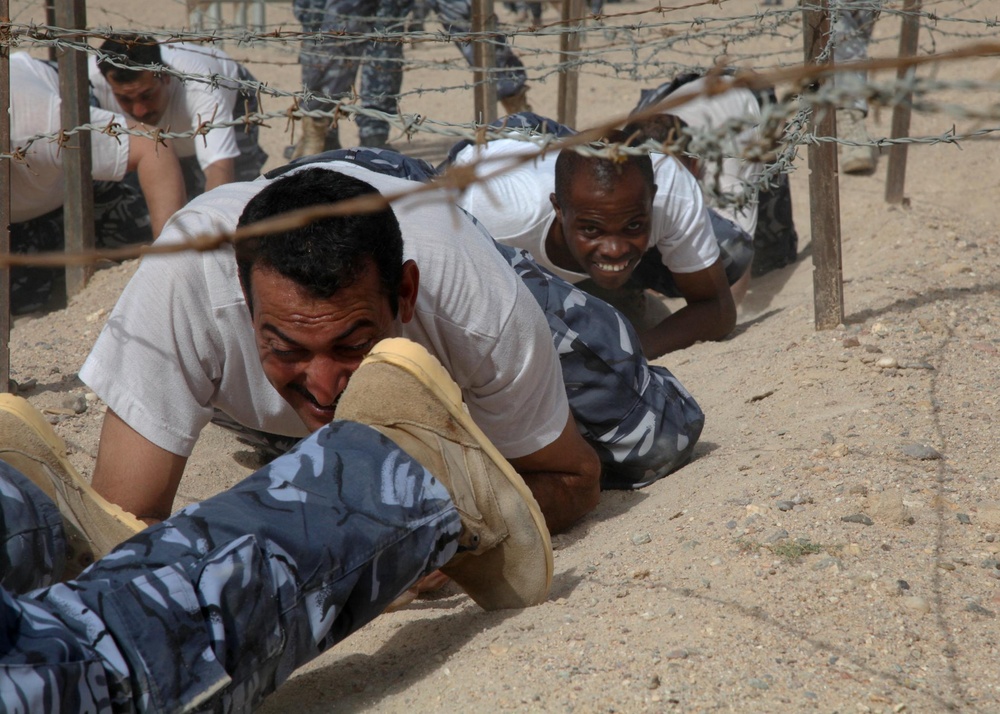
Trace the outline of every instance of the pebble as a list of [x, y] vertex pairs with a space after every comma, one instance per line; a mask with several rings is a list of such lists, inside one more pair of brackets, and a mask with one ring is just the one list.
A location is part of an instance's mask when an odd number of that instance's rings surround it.
[[988, 609], [983, 607], [974, 601], [970, 601], [966, 606], [966, 610], [970, 612], [992, 618], [996, 616], [994, 612]]
[[747, 680], [747, 684], [752, 687], [757, 689], [766, 690], [770, 688], [769, 682], [759, 678], [750, 678]]
[[858, 513], [842, 517], [840, 520], [844, 522], [862, 524], [868, 526], [873, 525], [874, 521], [869, 517], [862, 513]]
[[897, 593], [901, 595], [906, 592], [910, 590], [910, 585], [906, 580], [900, 579], [896, 581]]
[[992, 533], [987, 533], [984, 538], [986, 542], [993, 543], [996, 539], [996, 535]]
[[793, 510], [793, 509], [796, 504], [794, 501], [786, 500], [781, 500], [776, 502], [776, 505], [779, 511], [785, 512]]
[[902, 605], [908, 609], [924, 614], [929, 613], [931, 609], [930, 604], [926, 599], [916, 596], [908, 596], [901, 599]]
[[686, 659], [689, 655], [688, 650], [681, 648], [673, 649], [667, 651], [663, 656], [666, 659]]
[[652, 542], [651, 535], [648, 533], [637, 533], [632, 536], [631, 540], [634, 545], [641, 545]]
[[789, 533], [785, 529], [780, 529], [771, 534], [767, 539], [766, 543], [774, 543], [785, 540], [789, 539]]
[[82, 414], [87, 410], [88, 406], [87, 400], [83, 394], [71, 394], [64, 397], [62, 401], [63, 408], [70, 410], [76, 414]]
[[937, 460], [943, 457], [936, 449], [922, 444], [913, 443], [904, 445], [901, 448], [902, 453], [906, 456], [920, 460]]
[[969, 516], [964, 513], [959, 513], [955, 515], [960, 524], [967, 525], [971, 525], [971, 520]]
[[878, 359], [874, 364], [881, 369], [891, 369], [898, 368], [899, 364], [896, 358], [888, 356], [886, 356]]

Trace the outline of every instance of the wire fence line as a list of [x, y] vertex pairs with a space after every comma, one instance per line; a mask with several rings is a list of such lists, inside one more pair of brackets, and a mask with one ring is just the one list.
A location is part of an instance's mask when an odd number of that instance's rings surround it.
[[[962, 4], [945, 0], [925, 6], [918, 16], [928, 32], [920, 56], [904, 60], [891, 57], [835, 67], [801, 65], [801, 10], [819, 5], [803, 5], [724, 17], [703, 15], [678, 16], [723, 7], [726, 2], [698, 2], [675, 8], [654, 7], [641, 10], [587, 16], [527, 28], [501, 24], [501, 34], [522, 56], [535, 59], [528, 67], [534, 81], [572, 69], [588, 75], [626, 77], [635, 81], [660, 81], [680, 71], [756, 66], [761, 72], [737, 71], [736, 85], [750, 88], [777, 87], [781, 101], [764, 107], [761, 125], [767, 128], [762, 145], [750, 147], [746, 159], [767, 161], [760, 185], [772, 184], [778, 174], [792, 171], [799, 146], [827, 142], [844, 142], [836, 137], [817, 136], [808, 130], [810, 115], [842, 104], [860, 91], [870, 103], [889, 108], [910, 96], [914, 111], [947, 115], [958, 119], [1000, 122], [1000, 106], [988, 103], [977, 106], [937, 98], [941, 93], [958, 91], [971, 98], [998, 91], [998, 78], [941, 79], [910, 74], [902, 78], [880, 78], [850, 92], [823, 80], [836, 71], [866, 70], [876, 72], [904, 67], [935, 66], [1000, 53], [1000, 42], [972, 41], [995, 36], [996, 18], [972, 18], [981, 2]], [[146, 136], [157, 141], [199, 136], [224, 127], [285, 123], [287, 133], [304, 116], [349, 120], [365, 115], [385, 120], [402, 135], [479, 142], [501, 137], [535, 141], [540, 153], [569, 146], [613, 156], [648, 151], [673, 152], [673, 147], [650, 142], [641, 147], [591, 147], [588, 143], [625, 122], [626, 116], [614, 116], [575, 137], [556, 142], [502, 127], [487, 127], [471, 122], [457, 122], [403, 111], [407, 98], [424, 93], [473, 89], [471, 80], [402, 92], [398, 111], [392, 115], [363, 106], [357, 93], [330, 102], [328, 110], [302, 111], [308, 93], [263, 82], [188, 75], [162, 65], [148, 68], [183, 80], [217, 84], [224, 81], [269, 102], [286, 103], [282, 110], [254, 112], [232, 122], [216, 122], [209, 116], [190, 132], [150, 131], [114, 124], [85, 124], [56, 133], [35, 135], [0, 158], [24, 162], [27, 149], [38, 140], [64, 144], [72, 134], [85, 131]], [[313, 33], [295, 32], [276, 25], [262, 33], [223, 27], [208, 33], [176, 29], [135, 29], [163, 43], [233, 43], [248, 56], [235, 58], [251, 67], [277, 61], [253, 56], [261, 46], [291, 54], [303, 39], [318, 37]], [[81, 30], [14, 22], [0, 25], [0, 47], [86, 52], [102, 60], [106, 56], [93, 45], [113, 32], [111, 27]], [[495, 34], [383, 30], [345, 35], [345, 41], [404, 42], [413, 49], [437, 52], [455, 41], [497, 41]], [[0, 257], [0, 265], [62, 265], [137, 257], [150, 252], [148, 247], [82, 253]], [[953, 126], [937, 135], [872, 140], [880, 148], [896, 144], [953, 144], [993, 137], [997, 127], [982, 127], [962, 133]], [[568, 31], [606, 37], [606, 42], [589, 44], [568, 61], [560, 60], [551, 40]], [[471, 73], [454, 52], [455, 57], [408, 57], [400, 60], [404, 67]], [[702, 131], [695, 137], [699, 155], [721, 160], [723, 135]], [[833, 13], [854, 9], [880, 9], [883, 20], [904, 11], [886, 3], [843, 1]], [[742, 44], [764, 36], [774, 41], [775, 51], [739, 53]], [[970, 41], [951, 52], [933, 52], [944, 38]], [[192, 248], [207, 249], [241, 236], [207, 237]], [[473, 178], [471, 174], [441, 179], [457, 191]], [[383, 25], [404, 27], [405, 18], [381, 19]], [[648, 113], [671, 109], [669, 100]], [[877, 42], [890, 43], [899, 36], [889, 34]], [[542, 40], [543, 44], [527, 47], [528, 40]]]

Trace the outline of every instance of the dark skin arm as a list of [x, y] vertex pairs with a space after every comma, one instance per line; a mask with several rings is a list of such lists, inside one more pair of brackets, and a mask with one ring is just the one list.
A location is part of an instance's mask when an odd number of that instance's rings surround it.
[[687, 303], [683, 308], [673, 313], [657, 325], [641, 333], [640, 340], [645, 356], [649, 359], [654, 359], [667, 353], [688, 347], [698, 341], [720, 340], [727, 336], [736, 325], [736, 308], [727, 278], [720, 259], [707, 269], [690, 273], [673, 273], [674, 280]]
[[522, 477], [531, 490], [545, 518], [550, 532], [557, 533], [565, 530], [596, 507], [600, 494], [600, 462], [596, 453], [579, 433], [571, 413], [562, 433], [556, 440], [540, 450], [522, 457], [510, 459], [510, 463]]

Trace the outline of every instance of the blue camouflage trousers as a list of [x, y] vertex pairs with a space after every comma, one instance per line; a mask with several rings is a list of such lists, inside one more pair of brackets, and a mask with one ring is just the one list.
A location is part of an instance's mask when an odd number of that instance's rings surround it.
[[[704, 427], [704, 414], [694, 399], [666, 367], [649, 365], [642, 352], [638, 336], [630, 322], [608, 303], [581, 290], [539, 266], [527, 252], [496, 243], [474, 217], [469, 216], [481, 231], [480, 237], [491, 242], [524, 282], [544, 313], [561, 366], [570, 408], [580, 430], [602, 460], [602, 488], [641, 488], [686, 464]], [[295, 161], [291, 166], [337, 160], [348, 161], [378, 172], [417, 181], [427, 181], [433, 171], [426, 162], [386, 150], [354, 149], [327, 152]], [[291, 167], [282, 167], [266, 174], [270, 179], [280, 175]]]
[[[300, 55], [303, 84], [307, 93], [302, 103], [304, 110], [332, 110], [338, 100], [348, 97], [361, 66], [361, 82], [359, 91], [362, 107], [394, 114], [402, 82], [403, 49], [401, 31], [413, 0], [293, 0], [293, 10], [308, 37], [303, 40]], [[388, 122], [359, 114], [356, 119], [361, 143], [378, 139], [384, 141], [389, 132]], [[359, 34], [376, 33], [396, 33], [394, 38], [375, 40], [354, 37]]]
[[[498, 99], [504, 99], [517, 94], [526, 84], [526, 74], [524, 65], [507, 42], [503, 35], [495, 35], [493, 39], [495, 51], [496, 72], [491, 73], [492, 79], [496, 82]], [[424, 6], [435, 11], [445, 31], [450, 35], [461, 35], [471, 32], [471, 0], [427, 0]], [[473, 46], [471, 42], [456, 41], [456, 45], [469, 65], [474, 66]]]
[[[133, 185], [126, 180], [121, 182], [97, 181], [94, 185], [95, 243], [98, 248], [117, 248], [128, 244], [152, 242], [153, 237], [148, 208], [137, 182]], [[13, 266], [11, 270], [11, 312], [16, 315], [44, 308], [63, 282], [65, 271], [59, 268]], [[15, 253], [31, 253], [62, 250], [65, 246], [63, 208], [56, 210], [35, 218], [10, 225], [11, 251]]]
[[[834, 59], [836, 63], [864, 60], [868, 58], [868, 47], [880, 9], [872, 10], [870, 4], [856, 7], [848, 0], [835, 0], [830, 7], [835, 16], [833, 31], [834, 35]], [[837, 72], [834, 76], [835, 86], [839, 89], [848, 90], [855, 95], [843, 107], [858, 109], [867, 114], [868, 104], [864, 91], [867, 81], [867, 71]]]
[[[228, 492], [186, 508], [125, 542], [74, 580], [18, 595], [26, 587], [58, 580], [64, 543], [58, 511], [40, 490], [4, 462], [0, 464], [0, 565], [0, 691], [4, 711], [55, 714], [74, 712], [248, 711], [300, 667], [371, 620], [419, 578], [445, 564], [456, 552], [461, 520], [444, 486], [384, 436], [367, 426], [340, 421], [323, 428]], [[32, 584], [28, 575], [44, 571]]]

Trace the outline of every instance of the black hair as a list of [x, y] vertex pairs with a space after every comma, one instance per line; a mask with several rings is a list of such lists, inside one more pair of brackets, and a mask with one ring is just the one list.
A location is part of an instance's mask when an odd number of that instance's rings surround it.
[[648, 140], [653, 140], [667, 147], [671, 147], [677, 152], [685, 152], [691, 136], [684, 131], [689, 127], [687, 123], [678, 116], [667, 113], [662, 113], [640, 120], [633, 120], [626, 125], [623, 131], [634, 144], [641, 144]]
[[[254, 267], [270, 269], [291, 280], [319, 299], [329, 299], [341, 288], [351, 286], [371, 260], [377, 269], [382, 288], [389, 301], [393, 316], [397, 315], [403, 260], [403, 239], [398, 222], [391, 208], [386, 207], [375, 212], [323, 218], [300, 228], [239, 241], [235, 249], [240, 281], [252, 314], [251, 275]], [[311, 168], [287, 175], [274, 181], [250, 200], [240, 217], [238, 225], [243, 227], [292, 210], [327, 204], [367, 195], [378, 195], [378, 190], [365, 182], [325, 168]]]
[[[648, 154], [635, 155], [625, 154], [613, 159], [601, 157], [586, 156], [578, 152], [572, 147], [566, 147], [559, 152], [555, 168], [555, 191], [556, 201], [560, 206], [564, 205], [569, 196], [572, 179], [575, 175], [587, 173], [604, 189], [610, 189], [626, 169], [633, 167], [639, 170], [651, 193], [655, 188], [655, 178], [651, 159]], [[601, 148], [606, 145], [615, 144], [628, 144], [629, 136], [620, 130], [613, 130], [598, 142], [591, 144], [595, 148]]]
[[[136, 81], [146, 72], [153, 71], [150, 66], [163, 64], [159, 44], [150, 36], [131, 33], [110, 34], [100, 47], [101, 52], [106, 56], [99, 59], [97, 65], [102, 75], [109, 80], [120, 83], [128, 83]], [[126, 65], [125, 69], [117, 65]]]

